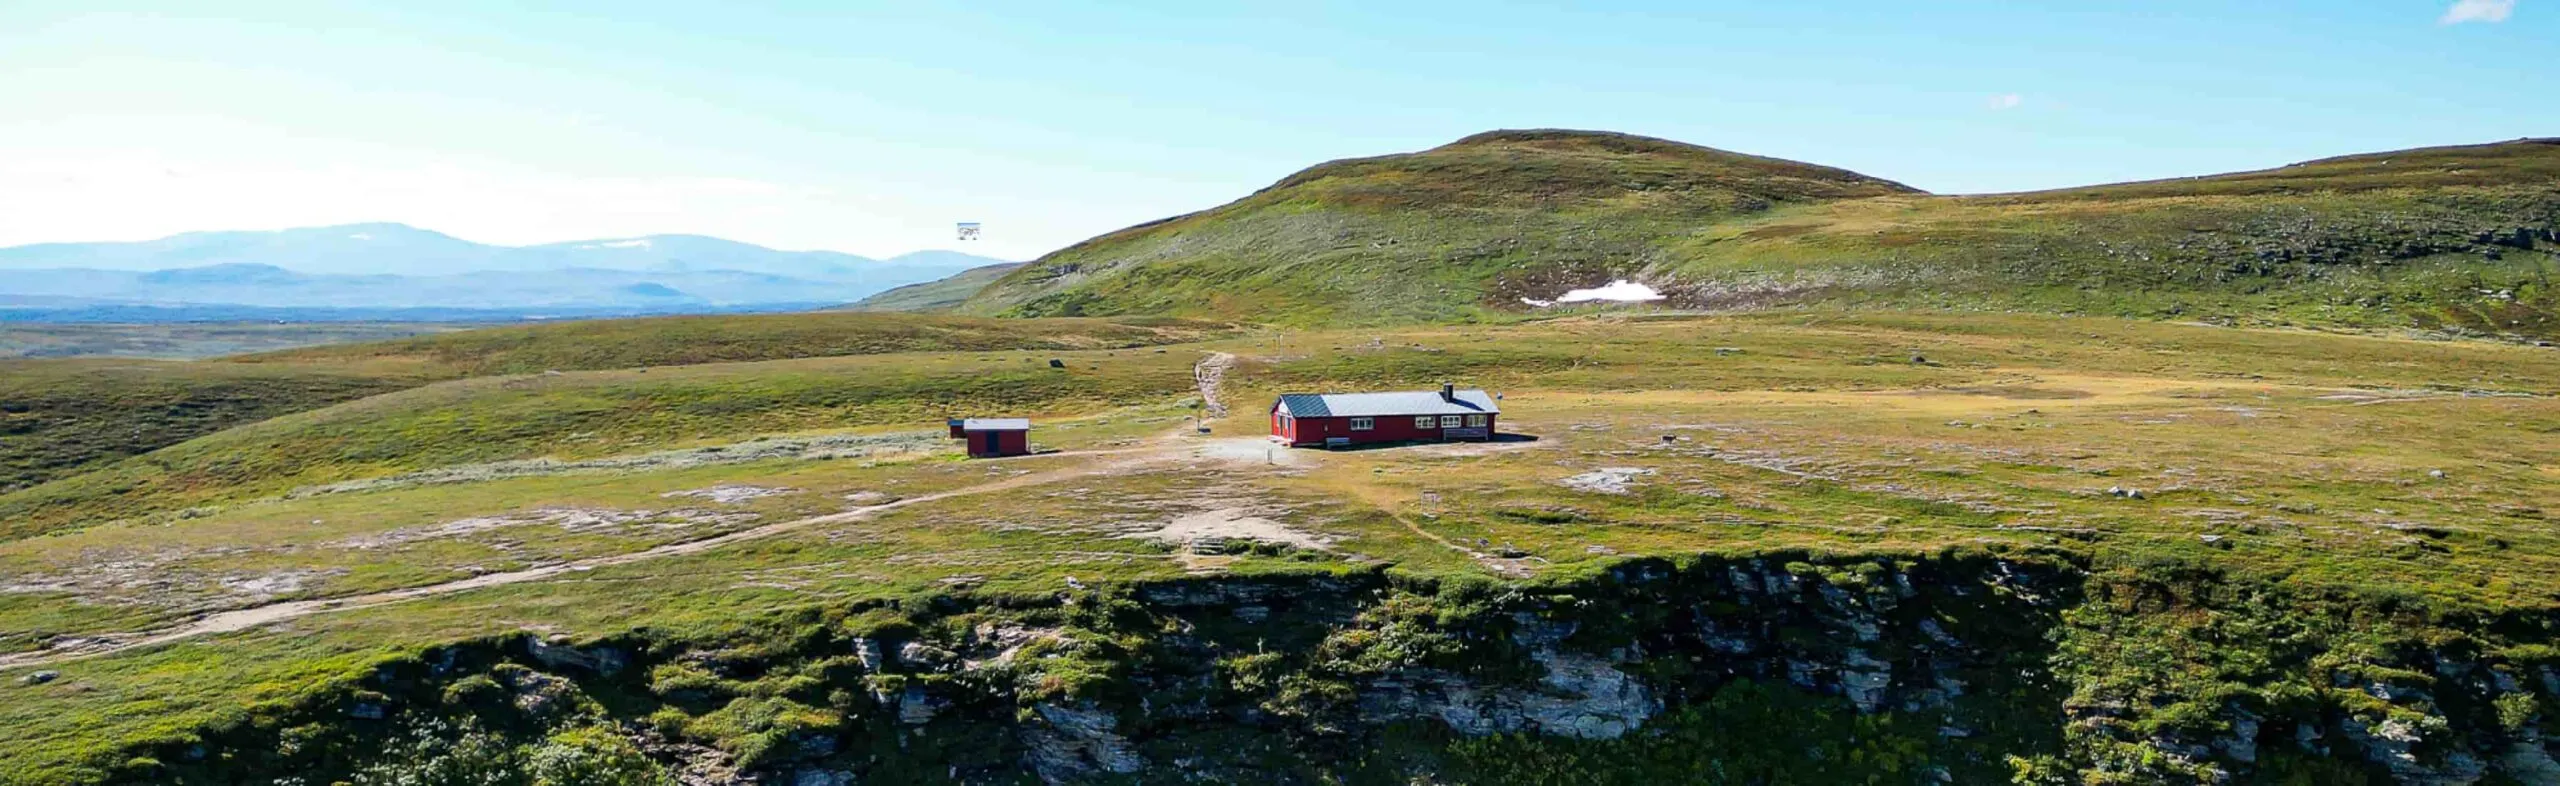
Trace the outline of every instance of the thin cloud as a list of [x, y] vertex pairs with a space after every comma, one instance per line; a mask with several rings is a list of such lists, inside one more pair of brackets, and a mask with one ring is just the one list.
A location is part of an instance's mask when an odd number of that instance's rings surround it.
[[2506, 21], [2513, 13], [2517, 0], [2456, 0], [2440, 19], [2438, 24], [2449, 25], [2473, 22], [2498, 23]]
[[1987, 102], [1987, 106], [1994, 111], [2003, 111], [2017, 108], [2024, 103], [2023, 95], [2016, 93], [2005, 93], [1992, 96]]

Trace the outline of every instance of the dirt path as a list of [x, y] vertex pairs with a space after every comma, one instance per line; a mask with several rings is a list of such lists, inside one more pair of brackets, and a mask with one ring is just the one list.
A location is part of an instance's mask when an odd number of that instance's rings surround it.
[[1385, 489], [1363, 485], [1352, 492], [1368, 504], [1387, 515], [1411, 533], [1428, 541], [1468, 557], [1480, 565], [1501, 575], [1512, 577], [1528, 577], [1534, 573], [1526, 559], [1507, 558], [1478, 550], [1425, 529], [1398, 509], [1397, 502]]
[[1223, 418], [1227, 413], [1227, 408], [1220, 400], [1219, 395], [1224, 376], [1232, 367], [1237, 357], [1227, 352], [1213, 352], [1195, 365], [1195, 381], [1204, 404], [1207, 419]]
[[[1141, 447], [1032, 456], [998, 460], [1005, 463], [1043, 461], [1053, 457], [1105, 459], [1077, 466], [1023, 474], [990, 482], [641, 550], [504, 572], [491, 573], [453, 581], [345, 597], [283, 602], [213, 613], [184, 624], [140, 632], [99, 636], [62, 648], [0, 655], [0, 669], [53, 665], [215, 634], [234, 632], [319, 614], [365, 609], [474, 590], [543, 580], [598, 568], [704, 552], [740, 542], [771, 537], [813, 527], [856, 520], [909, 506], [1110, 473], [1164, 461], [1203, 460], [1294, 465], [1297, 459], [1275, 460], [1263, 440], [1227, 440], [1208, 443], [1171, 441]], [[1525, 562], [1482, 552], [1425, 530], [1395, 509], [1391, 500], [1371, 500], [1415, 535], [1462, 554], [1502, 575], [1525, 576], [1533, 572]], [[1224, 363], [1213, 372], [1203, 371], [1203, 391], [1213, 390]], [[1204, 368], [1218, 359], [1203, 361]]]
[[1024, 474], [987, 483], [757, 527], [723, 535], [665, 545], [638, 551], [578, 560], [513, 571], [491, 573], [448, 582], [345, 597], [277, 603], [210, 614], [185, 624], [116, 638], [101, 637], [88, 640], [86, 646], [0, 655], [0, 669], [57, 664], [212, 634], [233, 632], [317, 614], [363, 609], [431, 597], [545, 579], [570, 573], [667, 557], [699, 553], [735, 543], [774, 536], [816, 526], [851, 521], [908, 506], [1113, 472], [1187, 454], [1192, 446], [1161, 446], [1052, 455], [1084, 457], [1118, 456], [1122, 458], [1076, 467]]

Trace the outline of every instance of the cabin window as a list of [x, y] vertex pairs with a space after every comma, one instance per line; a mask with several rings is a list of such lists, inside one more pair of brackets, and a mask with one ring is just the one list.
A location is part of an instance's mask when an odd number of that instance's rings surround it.
[[1364, 431], [1373, 430], [1375, 425], [1374, 418], [1362, 417], [1349, 419], [1349, 429], [1353, 431]]
[[1455, 428], [1460, 426], [1461, 422], [1461, 417], [1456, 415], [1445, 415], [1439, 417], [1439, 424], [1441, 428]]
[[1415, 428], [1428, 429], [1434, 427], [1435, 419], [1431, 416], [1419, 416], [1415, 418]]
[[1466, 416], [1466, 424], [1470, 427], [1482, 427], [1486, 425], [1487, 421], [1487, 416], [1479, 414]]

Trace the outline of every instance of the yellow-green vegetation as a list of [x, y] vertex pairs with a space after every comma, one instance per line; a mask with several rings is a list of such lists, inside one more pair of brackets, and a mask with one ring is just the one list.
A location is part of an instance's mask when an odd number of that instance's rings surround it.
[[2008, 195], [1930, 196], [1860, 174], [1618, 134], [1564, 131], [1486, 133], [1424, 152], [1321, 164], [1229, 205], [1107, 234], [1032, 262], [989, 285], [958, 307], [961, 312], [1024, 315], [1166, 314], [1304, 325], [1514, 320], [1543, 310], [1523, 303], [1626, 277], [1655, 286], [1671, 306], [1722, 310], [1810, 306], [2040, 311], [2256, 324], [2412, 328], [2546, 340], [2560, 336], [2560, 294], [2549, 281], [2560, 236], [2560, 142], [2536, 140], [2353, 156], [2247, 173]]
[[[769, 774], [829, 766], [909, 782], [1021, 779], [1046, 735], [1107, 725], [1145, 761], [1381, 784], [1433, 773], [1456, 782], [1662, 782], [1720, 766], [1737, 782], [2080, 777], [2102, 783], [2249, 777], [2338, 783], [2400, 776], [2346, 730], [2413, 729], [2425, 768], [2539, 729], [2560, 573], [2549, 500], [2560, 499], [2560, 353], [2532, 347], [2057, 316], [1823, 311], [1256, 334], [1160, 348], [888, 354], [488, 378], [439, 383], [228, 430], [1, 497], [0, 782], [193, 781], [412, 766], [371, 752], [406, 719], [470, 716], [504, 723], [401, 747], [523, 771], [534, 755], [623, 757], [610, 747], [541, 754], [556, 736], [636, 729]], [[1279, 391], [1422, 387], [1448, 380], [1503, 392], [1505, 441], [1323, 453], [1267, 448], [1264, 405]], [[1642, 683], [1650, 700], [1589, 711], [1647, 734], [1567, 739], [1428, 709], [1449, 680], [1491, 696], [1572, 695], [1611, 673]], [[1044, 456], [967, 462], [931, 431], [947, 413], [1035, 415]], [[1216, 396], [1229, 411], [1197, 435], [1193, 364], [1215, 351], [1236, 356]], [[520, 697], [576, 679], [575, 716], [537, 716]], [[2245, 728], [2258, 753], [2247, 762], [2216, 742]], [[2296, 721], [2324, 729], [2320, 752], [2293, 744]]]
[[243, 363], [288, 363], [378, 361], [412, 363], [458, 377], [910, 352], [1126, 348], [1208, 338], [1230, 328], [1220, 324], [1144, 318], [1019, 321], [945, 316], [812, 312], [808, 313], [669, 317], [587, 321], [485, 329], [399, 341], [324, 346], [233, 358]]
[[90, 472], [0, 496], [0, 518], [8, 535], [25, 535], [150, 513], [185, 513], [186, 509], [285, 494], [299, 489], [441, 467], [538, 458], [570, 460], [735, 442], [748, 436], [825, 429], [932, 425], [950, 417], [995, 413], [1029, 415], [1134, 404], [1171, 398], [1191, 388], [1190, 357], [1144, 350], [1028, 354], [880, 355], [481, 378], [442, 383], [270, 420], [199, 438]]
[[1070, 320], [998, 320], [942, 316], [818, 313], [657, 318], [560, 323], [453, 332], [389, 342], [317, 347], [186, 363], [95, 359], [39, 360], [0, 359], [0, 492], [10, 491], [235, 426], [442, 380], [501, 375], [910, 352], [1124, 348], [1208, 338], [1233, 332], [1229, 326], [1166, 319]]
[[872, 295], [842, 309], [852, 311], [927, 312], [946, 310], [957, 306], [981, 289], [1015, 269], [1023, 263], [1001, 263], [972, 268], [943, 279], [902, 286]]
[[0, 359], [0, 494], [222, 429], [424, 383], [429, 378], [412, 371], [359, 366], [316, 367], [293, 365], [80, 358], [72, 359]]
[[199, 358], [325, 344], [382, 340], [472, 328], [468, 323], [397, 323], [375, 322], [320, 323], [278, 323], [262, 322], [111, 324], [87, 323], [0, 323], [0, 358], [133, 357], [172, 359]]
[[1031, 262], [980, 291], [961, 310], [1031, 316], [1100, 314], [1247, 315], [1253, 320], [1313, 325], [1338, 321], [1373, 324], [1441, 320], [1507, 312], [1499, 292], [1534, 290], [1604, 276], [1643, 254], [1666, 235], [1783, 205], [1914, 192], [1905, 186], [1846, 171], [1626, 135], [1552, 131], [1485, 133], [1421, 153], [1320, 164], [1229, 205], [1103, 235]]

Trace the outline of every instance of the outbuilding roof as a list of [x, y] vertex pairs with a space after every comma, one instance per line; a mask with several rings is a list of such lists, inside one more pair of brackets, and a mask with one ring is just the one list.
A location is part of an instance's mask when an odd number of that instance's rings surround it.
[[1445, 399], [1441, 391], [1384, 392], [1327, 394], [1282, 394], [1274, 407], [1295, 417], [1363, 417], [1498, 413], [1498, 405], [1491, 395], [1480, 389], [1453, 390]]
[[970, 418], [962, 421], [962, 430], [967, 431], [1026, 431], [1031, 427], [1028, 418]]

